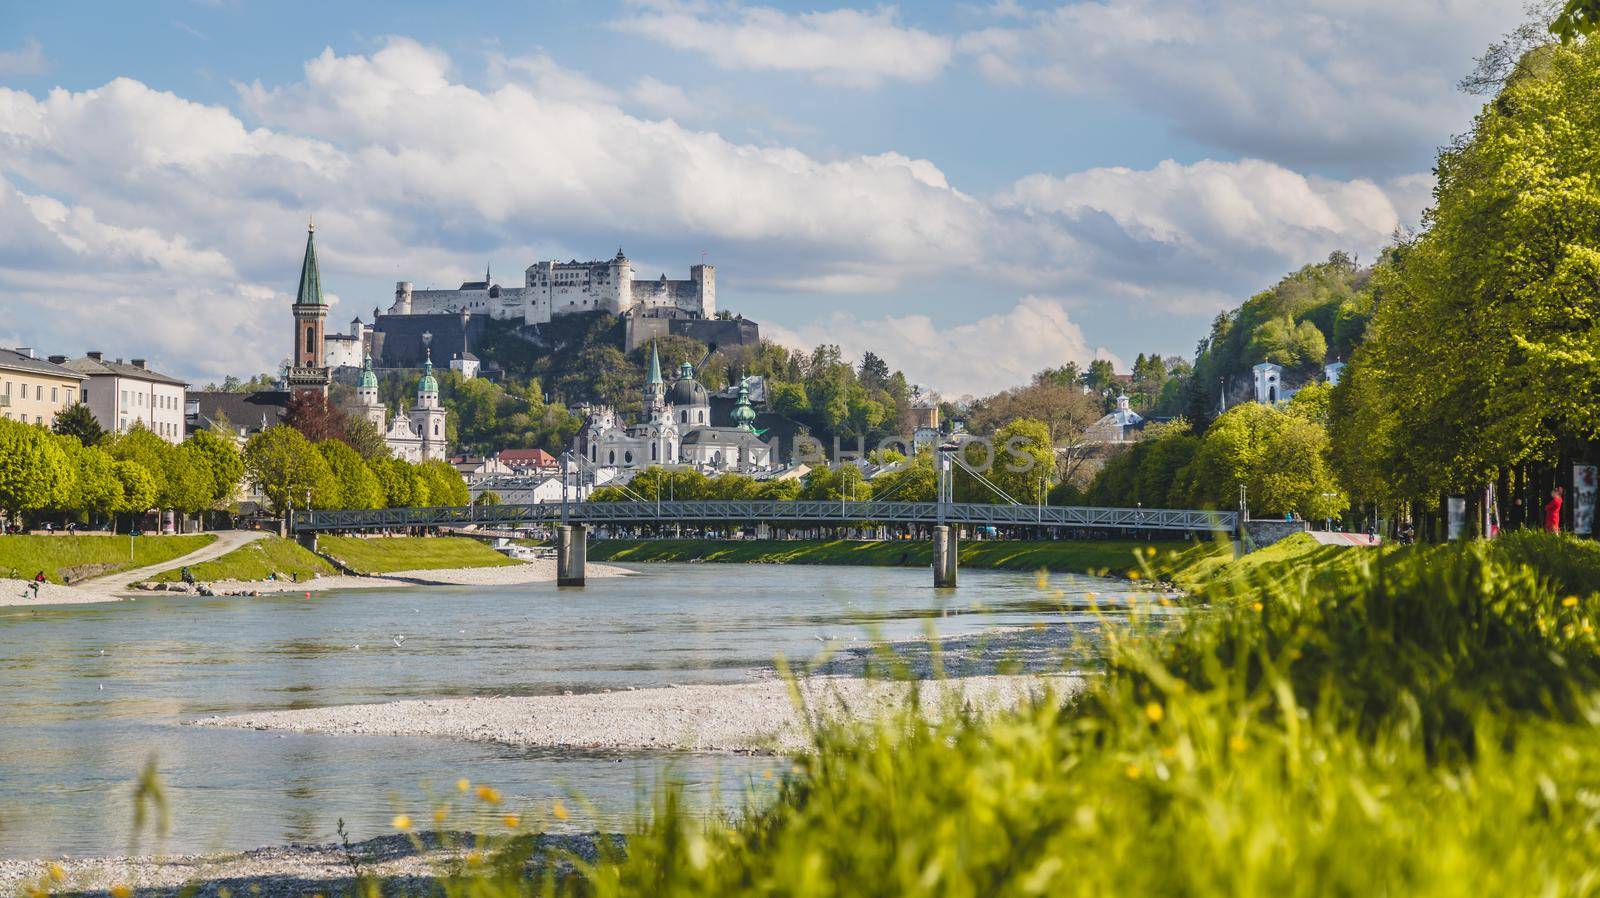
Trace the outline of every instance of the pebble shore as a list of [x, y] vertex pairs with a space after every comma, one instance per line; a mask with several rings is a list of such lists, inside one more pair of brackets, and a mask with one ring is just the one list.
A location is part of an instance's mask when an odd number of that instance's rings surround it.
[[[414, 839], [396, 834], [353, 844], [349, 855], [340, 844], [288, 845], [228, 854], [93, 858], [18, 861], [0, 860], [0, 894], [23, 894], [36, 885], [53, 894], [107, 897], [114, 886], [125, 886], [143, 898], [164, 898], [181, 895], [197, 898], [219, 898], [223, 894], [261, 898], [347, 894], [356, 881], [349, 857], [354, 856], [364, 872], [384, 880], [384, 894], [437, 894], [436, 876], [463, 860], [473, 837], [465, 833], [421, 833]], [[545, 858], [572, 855], [592, 861], [602, 840], [619, 837], [590, 834], [540, 834], [534, 864]]]
[[[801, 750], [806, 744], [805, 722], [786, 681], [771, 679], [745, 684], [683, 686], [574, 695], [417, 700], [230, 715], [196, 720], [195, 725], [342, 735], [428, 736], [528, 747], [580, 750], [640, 749], [774, 753]], [[1048, 688], [1063, 696], [1081, 687], [1082, 679], [1066, 676], [984, 676], [919, 683], [925, 706], [935, 713], [951, 697], [981, 712], [1011, 708], [1043, 695]], [[866, 716], [904, 700], [912, 686], [903, 682], [814, 676], [797, 684], [810, 714]]]

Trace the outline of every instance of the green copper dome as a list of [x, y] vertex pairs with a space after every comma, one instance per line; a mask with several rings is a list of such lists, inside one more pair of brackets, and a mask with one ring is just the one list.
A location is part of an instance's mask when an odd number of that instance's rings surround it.
[[732, 422], [738, 428], [749, 431], [753, 431], [757, 413], [750, 404], [748, 386], [746, 382], [741, 381], [737, 402], [731, 413]]
[[425, 360], [423, 377], [419, 383], [418, 390], [419, 393], [437, 393], [439, 388], [438, 383], [433, 373], [433, 367], [430, 354]]
[[372, 365], [372, 358], [370, 354], [367, 354], [364, 359], [364, 364], [359, 383], [359, 388], [375, 390], [379, 387]]

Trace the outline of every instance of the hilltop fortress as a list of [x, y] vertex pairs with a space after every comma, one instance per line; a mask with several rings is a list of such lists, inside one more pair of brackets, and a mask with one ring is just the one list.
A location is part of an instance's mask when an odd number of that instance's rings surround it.
[[601, 261], [537, 262], [527, 268], [522, 287], [504, 287], [494, 284], [487, 269], [483, 281], [463, 283], [458, 289], [415, 290], [410, 282], [397, 282], [394, 303], [388, 311], [388, 315], [425, 315], [466, 313], [542, 325], [561, 315], [597, 311], [659, 319], [712, 319], [716, 313], [715, 267], [703, 264], [690, 267], [688, 280], [669, 280], [664, 273], [656, 280], [635, 280], [633, 265], [620, 248], [613, 259]]

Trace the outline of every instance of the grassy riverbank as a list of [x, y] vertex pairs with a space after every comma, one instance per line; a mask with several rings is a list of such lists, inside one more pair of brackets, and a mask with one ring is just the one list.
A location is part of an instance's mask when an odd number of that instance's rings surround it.
[[[273, 575], [281, 579], [297, 578], [306, 579], [319, 575], [326, 576], [338, 573], [333, 565], [317, 555], [306, 550], [291, 540], [270, 536], [249, 543], [216, 559], [191, 566], [191, 574], [200, 582], [227, 580], [250, 581], [264, 580]], [[151, 579], [158, 582], [171, 582], [181, 579], [181, 569], [173, 569]]]
[[16, 578], [29, 579], [42, 570], [51, 582], [62, 583], [66, 577], [75, 582], [87, 578], [158, 564], [196, 551], [215, 541], [215, 535], [166, 536], [59, 535], [53, 536], [25, 535], [0, 536], [0, 577], [9, 577], [14, 570]]
[[[1518, 533], [1499, 542], [1372, 552], [1330, 552], [1301, 537], [1214, 570], [1203, 585], [1210, 607], [1157, 637], [1134, 622], [1108, 634], [1106, 673], [1069, 705], [1053, 702], [986, 719], [954, 714], [933, 720], [909, 707], [868, 722], [832, 724], [814, 733], [810, 751], [776, 767], [777, 796], [755, 800], [743, 815], [707, 820], [686, 813], [675, 789], [657, 793], [653, 817], [628, 836], [627, 849], [561, 880], [531, 882], [519, 874], [526, 840], [498, 836], [504, 862], [445, 878], [444, 894], [500, 898], [538, 894], [611, 896], [788, 895], [1416, 895], [1592, 893], [1600, 830], [1592, 824], [1600, 780], [1600, 732], [1594, 711], [1600, 680], [1600, 547], [1568, 537]], [[558, 804], [518, 808], [522, 830], [566, 814]]]
[[503, 566], [517, 563], [475, 539], [451, 537], [383, 537], [323, 536], [318, 539], [318, 551], [362, 574], [378, 574], [398, 571]]

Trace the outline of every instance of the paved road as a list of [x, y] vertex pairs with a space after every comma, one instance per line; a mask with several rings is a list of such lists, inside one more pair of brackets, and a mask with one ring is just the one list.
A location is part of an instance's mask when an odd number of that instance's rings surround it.
[[214, 542], [190, 554], [142, 568], [121, 571], [73, 584], [74, 589], [102, 596], [109, 600], [129, 592], [128, 584], [151, 578], [164, 572], [214, 559], [254, 541], [270, 535], [263, 531], [219, 531]]

